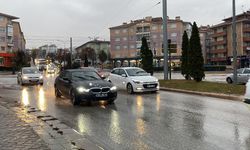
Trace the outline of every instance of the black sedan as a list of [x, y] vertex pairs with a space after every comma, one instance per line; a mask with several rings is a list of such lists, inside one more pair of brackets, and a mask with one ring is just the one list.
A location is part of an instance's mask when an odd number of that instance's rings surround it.
[[109, 102], [107, 103], [113, 103], [117, 97], [117, 90], [116, 86], [100, 77], [97, 72], [93, 69], [89, 68], [85, 68], [81, 69], [72, 69], [66, 70], [61, 72], [59, 76], [56, 78], [54, 86], [55, 90], [55, 97], [59, 97], [63, 96], [71, 99], [73, 105], [77, 105], [81, 102], [84, 101], [89, 103], [92, 101], [97, 101], [104, 100]]

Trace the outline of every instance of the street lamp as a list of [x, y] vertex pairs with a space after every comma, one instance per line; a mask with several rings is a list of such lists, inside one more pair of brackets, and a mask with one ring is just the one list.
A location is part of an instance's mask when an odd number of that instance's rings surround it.
[[168, 40], [167, 25], [167, 20], [168, 22], [167, 17], [167, 0], [163, 0], [163, 39], [164, 55], [164, 80], [168, 80], [168, 43], [167, 38]]
[[233, 12], [232, 25], [232, 29], [233, 33], [232, 31], [233, 45], [233, 65], [234, 69], [233, 74], [233, 83], [236, 84], [237, 84], [237, 52], [236, 47], [237, 49], [236, 44], [236, 24], [235, 9], [235, 0], [232, 0], [232, 5], [233, 9], [232, 7]]

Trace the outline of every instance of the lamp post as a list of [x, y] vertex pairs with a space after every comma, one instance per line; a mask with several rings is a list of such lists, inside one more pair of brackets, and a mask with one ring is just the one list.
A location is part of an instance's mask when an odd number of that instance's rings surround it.
[[233, 8], [232, 7], [233, 12], [232, 23], [232, 29], [233, 33], [232, 31], [233, 46], [233, 69], [234, 67], [233, 74], [233, 83], [236, 84], [237, 84], [237, 52], [236, 48], [237, 50], [236, 41], [236, 24], [235, 9], [235, 0], [232, 0], [232, 4]]
[[167, 17], [167, 0], [163, 0], [163, 40], [164, 56], [164, 80], [168, 80], [168, 43], [167, 38], [168, 40], [167, 25], [167, 20], [168, 22]]

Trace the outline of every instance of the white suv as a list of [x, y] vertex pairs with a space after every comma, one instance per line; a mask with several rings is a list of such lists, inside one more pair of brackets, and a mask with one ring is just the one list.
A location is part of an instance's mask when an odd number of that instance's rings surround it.
[[129, 94], [131, 94], [135, 92], [145, 92], [150, 91], [155, 92], [159, 90], [159, 83], [157, 78], [152, 76], [148, 73], [143, 70], [143, 69], [135, 67], [123, 67], [121, 68], [116, 68], [112, 70], [110, 74], [109, 79], [113, 84], [117, 86], [118, 89], [126, 89]]

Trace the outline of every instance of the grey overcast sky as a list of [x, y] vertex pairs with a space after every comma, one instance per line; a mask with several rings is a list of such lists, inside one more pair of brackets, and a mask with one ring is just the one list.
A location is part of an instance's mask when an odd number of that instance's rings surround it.
[[[155, 5], [163, 0], [0, 0], [0, 12], [16, 16], [20, 18], [19, 21], [27, 41], [26, 48], [33, 48], [38, 47], [44, 44], [50, 44], [54, 43], [60, 47], [69, 47], [69, 37], [73, 37], [73, 46], [78, 46], [89, 40], [90, 38], [97, 37], [102, 40], [109, 40], [109, 27], [116, 26], [128, 21], [142, 18], [148, 16], [158, 17], [162, 16], [162, 4]], [[168, 16], [171, 18], [175, 18], [176, 16], [180, 16], [182, 20], [190, 22], [196, 21], [198, 25], [212, 25], [222, 22], [223, 18], [228, 17], [232, 15], [232, 0], [168, 0]], [[236, 0], [236, 8], [237, 14], [250, 9], [250, 0]]]

